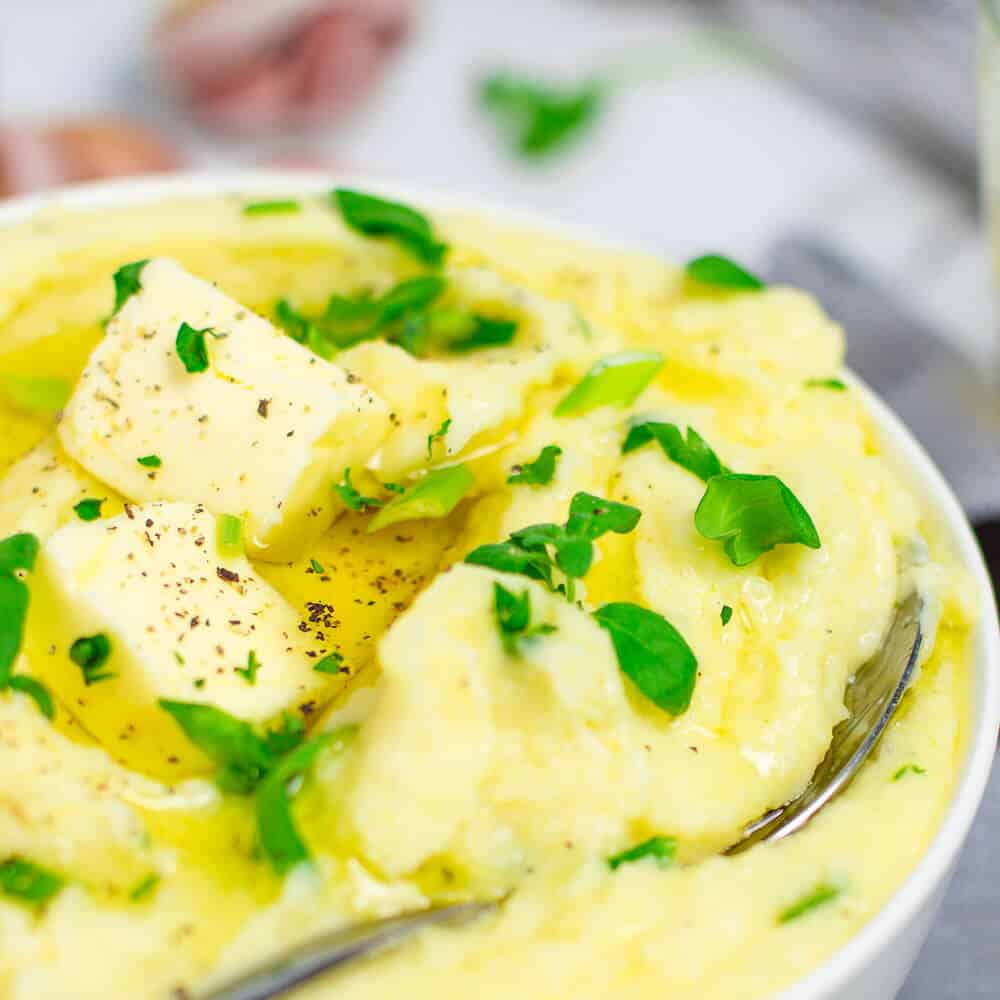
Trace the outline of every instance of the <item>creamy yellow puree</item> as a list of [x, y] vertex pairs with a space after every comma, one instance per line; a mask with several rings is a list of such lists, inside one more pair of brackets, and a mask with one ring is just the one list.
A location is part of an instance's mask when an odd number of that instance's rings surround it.
[[[27, 857], [70, 880], [41, 914], [0, 896], [0, 995], [15, 1000], [61, 997], [184, 997], [321, 930], [441, 901], [514, 891], [497, 915], [460, 930], [430, 931], [402, 949], [301, 990], [302, 997], [504, 998], [763, 998], [812, 970], [877, 912], [924, 852], [948, 803], [962, 751], [968, 679], [966, 643], [975, 603], [931, 512], [897, 474], [857, 393], [805, 386], [807, 379], [836, 377], [843, 361], [843, 336], [808, 297], [787, 288], [734, 296], [691, 286], [676, 269], [649, 258], [585, 246], [475, 217], [435, 220], [452, 251], [444, 271], [458, 300], [518, 319], [518, 340], [482, 355], [419, 361], [382, 341], [351, 348], [333, 360], [385, 401], [393, 428], [354, 476], [361, 492], [460, 459], [475, 473], [476, 489], [451, 515], [365, 532], [372, 514], [347, 512], [291, 562], [255, 561], [251, 570], [295, 608], [307, 637], [341, 653], [351, 676], [330, 677], [318, 728], [360, 723], [354, 743], [322, 754], [293, 806], [314, 861], [279, 879], [257, 850], [252, 803], [219, 791], [202, 761], [184, 781], [84, 730], [67, 703], [49, 723], [23, 694], [0, 694], [0, 858]], [[0, 255], [0, 374], [78, 378], [112, 308], [112, 272], [135, 258], [167, 257], [266, 317], [280, 298], [317, 311], [332, 292], [380, 291], [424, 269], [389, 244], [348, 232], [327, 204], [307, 198], [301, 214], [245, 217], [237, 197], [70, 215], [51, 209], [4, 233]], [[577, 593], [588, 611], [608, 601], [635, 601], [669, 618], [698, 657], [698, 676], [690, 709], [674, 717], [654, 707], [619, 670], [608, 636], [586, 613], [534, 582], [459, 563], [468, 551], [534, 522], [564, 522], [570, 498], [581, 489], [641, 508], [637, 530], [597, 541], [598, 560]], [[849, 676], [879, 646], [903, 580], [918, 580], [932, 603], [933, 649], [900, 713], [853, 787], [798, 836], [736, 857], [719, 855], [748, 822], [801, 789], [826, 750]], [[815, 519], [823, 547], [784, 546], [739, 569], [692, 525], [704, 485], [652, 445], [622, 457], [626, 421], [638, 413], [696, 429], [733, 469], [781, 475]], [[65, 458], [51, 418], [0, 403], [0, 468], [0, 538], [25, 529], [44, 539], [75, 518], [72, 506], [84, 496], [108, 497], [103, 516], [121, 515], [122, 497]], [[629, 347], [657, 348], [667, 361], [635, 405], [557, 419], [552, 409], [598, 357]], [[493, 617], [493, 581], [531, 594], [534, 621], [558, 626], [515, 660], [505, 654]], [[665, 869], [648, 860], [609, 870], [607, 858], [653, 835], [677, 838], [677, 861]], [[563, 450], [551, 485], [506, 486], [507, 475], [550, 443]], [[29, 619], [29, 649], [17, 672], [45, 674], [45, 644], [66, 628], [39, 609]], [[822, 884], [838, 890], [833, 900], [783, 924], [778, 915]], [[151, 872], [160, 883], [137, 902], [129, 892]], [[153, 698], [154, 676], [120, 697]], [[452, 421], [428, 460], [427, 436]], [[205, 461], [193, 443], [185, 460]]]

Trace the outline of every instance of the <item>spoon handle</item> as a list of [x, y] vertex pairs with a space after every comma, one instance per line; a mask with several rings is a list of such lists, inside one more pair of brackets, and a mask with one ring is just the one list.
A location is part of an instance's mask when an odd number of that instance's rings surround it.
[[400, 944], [419, 931], [434, 926], [450, 924], [460, 925], [497, 910], [498, 902], [468, 902], [426, 909], [376, 921], [347, 927], [319, 937], [263, 963], [219, 988], [197, 995], [199, 1000], [274, 1000], [295, 987], [353, 960], [372, 955]]

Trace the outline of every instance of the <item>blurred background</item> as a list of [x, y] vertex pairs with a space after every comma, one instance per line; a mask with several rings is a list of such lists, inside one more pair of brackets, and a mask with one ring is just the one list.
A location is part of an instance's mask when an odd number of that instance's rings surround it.
[[[151, 172], [263, 165], [320, 168], [463, 192], [541, 211], [678, 260], [711, 250], [734, 255], [771, 279], [809, 287], [848, 331], [849, 363], [896, 408], [941, 465], [973, 520], [996, 575], [1000, 560], [1000, 342], [995, 322], [986, 208], [1000, 181], [1000, 28], [990, 0], [426, 0], [4, 0], [0, 12], [0, 198], [80, 180]], [[995, 1000], [1000, 992], [1000, 901], [988, 877], [1000, 860], [1000, 778], [996, 780], [934, 934], [903, 995], [904, 1000]]]

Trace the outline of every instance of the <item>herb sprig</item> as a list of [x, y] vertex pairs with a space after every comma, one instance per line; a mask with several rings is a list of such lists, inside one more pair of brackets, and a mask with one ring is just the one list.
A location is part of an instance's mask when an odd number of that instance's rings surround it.
[[547, 485], [551, 483], [554, 477], [557, 461], [562, 454], [562, 449], [555, 445], [548, 445], [543, 447], [537, 458], [532, 461], [519, 464], [514, 467], [511, 474], [507, 479], [507, 483], [513, 485]]
[[438, 239], [428, 218], [410, 206], [356, 190], [340, 188], [330, 193], [334, 204], [346, 224], [357, 232], [370, 237], [386, 237], [393, 240], [424, 263], [432, 267], [439, 267], [443, 262], [449, 247]]
[[519, 659], [526, 645], [542, 636], [552, 634], [557, 630], [555, 625], [547, 624], [531, 625], [531, 614], [530, 591], [526, 589], [517, 596], [495, 581], [494, 586], [494, 612], [497, 626], [503, 647], [508, 656]]

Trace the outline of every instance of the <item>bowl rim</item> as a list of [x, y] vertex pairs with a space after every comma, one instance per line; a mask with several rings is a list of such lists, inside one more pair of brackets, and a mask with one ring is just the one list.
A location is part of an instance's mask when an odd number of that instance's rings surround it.
[[[966, 742], [964, 760], [951, 801], [933, 839], [912, 871], [871, 919], [817, 967], [775, 996], [775, 1000], [824, 1000], [851, 982], [934, 901], [934, 894], [945, 887], [982, 801], [995, 755], [1000, 718], [1000, 634], [994, 590], [979, 544], [955, 495], [929, 456], [905, 425], [862, 380], [848, 370], [848, 379], [861, 393], [886, 448], [898, 462], [912, 486], [941, 515], [947, 538], [963, 566], [972, 576], [983, 607], [972, 640], [970, 711], [972, 727]], [[123, 208], [178, 198], [242, 196], [315, 196], [340, 185], [414, 203], [441, 214], [478, 214], [500, 222], [608, 249], [661, 256], [639, 245], [609, 238], [589, 227], [555, 220], [538, 211], [508, 208], [473, 194], [424, 187], [366, 173], [355, 174], [311, 169], [222, 169], [93, 182], [14, 198], [0, 204], [0, 227], [25, 222], [41, 210], [87, 211], [103, 207]]]

